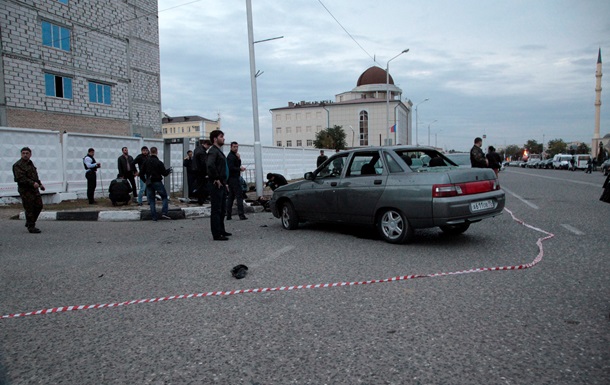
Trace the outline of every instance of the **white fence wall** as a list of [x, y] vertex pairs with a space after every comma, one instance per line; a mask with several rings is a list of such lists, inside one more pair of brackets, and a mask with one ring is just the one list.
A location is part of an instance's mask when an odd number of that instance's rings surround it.
[[[95, 160], [103, 164], [98, 174], [98, 187], [96, 191], [101, 192], [101, 185], [106, 189], [118, 173], [117, 162], [122, 147], [128, 147], [130, 155], [135, 158], [139, 153], [142, 146], [157, 147], [159, 151], [159, 158], [163, 161], [164, 142], [160, 139], [147, 139], [119, 136], [111, 136], [71, 133], [62, 133], [55, 131], [0, 127], [0, 197], [18, 196], [17, 186], [13, 179], [12, 166], [20, 157], [20, 149], [25, 146], [32, 148], [32, 159], [38, 170], [39, 176], [47, 189], [46, 193], [69, 192], [85, 193], [86, 189], [86, 180], [84, 174], [83, 159], [90, 147], [95, 148]], [[304, 173], [315, 169], [319, 150], [307, 148], [281, 148], [269, 146], [262, 146], [263, 176], [270, 172], [283, 174], [288, 180], [302, 178]], [[184, 157], [182, 144], [171, 144], [171, 165], [175, 174], [172, 178], [172, 191], [182, 191], [182, 162]], [[240, 144], [239, 150], [243, 164], [247, 169], [243, 177], [250, 183], [255, 183], [254, 145]], [[231, 149], [227, 143], [223, 148], [226, 155]], [[325, 150], [327, 155], [332, 155], [331, 150]], [[191, 151], [195, 147], [190, 145]]]

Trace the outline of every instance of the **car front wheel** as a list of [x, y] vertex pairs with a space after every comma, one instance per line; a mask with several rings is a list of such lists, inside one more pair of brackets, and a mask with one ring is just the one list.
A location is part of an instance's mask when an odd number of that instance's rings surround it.
[[298, 226], [298, 218], [295, 210], [293, 206], [290, 202], [286, 202], [282, 205], [281, 212], [281, 222], [284, 229], [290, 230], [295, 230]]
[[469, 229], [470, 223], [461, 223], [463, 224], [452, 225], [440, 226], [440, 228], [445, 234], [450, 235], [458, 235], [463, 233]]
[[400, 211], [393, 209], [385, 209], [381, 214], [377, 223], [378, 230], [381, 236], [386, 242], [397, 244], [409, 242], [413, 236], [413, 231], [406, 218]]

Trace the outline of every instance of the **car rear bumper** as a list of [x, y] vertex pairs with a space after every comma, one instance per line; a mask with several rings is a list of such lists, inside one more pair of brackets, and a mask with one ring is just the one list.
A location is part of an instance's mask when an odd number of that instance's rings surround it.
[[[437, 198], [433, 199], [432, 207], [433, 209], [434, 226], [453, 225], [468, 222], [476, 222], [486, 218], [496, 216], [501, 214], [505, 205], [505, 193], [500, 190], [482, 194], [445, 198]], [[480, 203], [491, 203], [493, 207], [477, 210], [474, 206]]]

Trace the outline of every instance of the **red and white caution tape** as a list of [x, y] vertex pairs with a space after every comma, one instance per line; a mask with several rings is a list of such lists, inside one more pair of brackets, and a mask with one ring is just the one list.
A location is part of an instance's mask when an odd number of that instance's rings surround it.
[[102, 304], [74, 306], [66, 306], [5, 315], [1, 317], [2, 319], [15, 318], [19, 318], [28, 316], [91, 309], [113, 308], [135, 304], [159, 302], [172, 300], [203, 297], [224, 296], [251, 293], [260, 293], [280, 291], [289, 291], [293, 290], [352, 286], [401, 281], [419, 278], [430, 278], [463, 274], [478, 273], [488, 271], [521, 270], [531, 268], [537, 264], [542, 260], [544, 253], [542, 242], [555, 236], [554, 234], [530, 225], [515, 217], [511, 211], [505, 208], [504, 210], [508, 212], [516, 222], [526, 227], [541, 233], [546, 234], [546, 236], [538, 239], [536, 243], [539, 249], [539, 253], [532, 262], [525, 264], [511, 266], [495, 267], [486, 267], [452, 272], [448, 272], [425, 274], [418, 274], [398, 276], [386, 279], [377, 279], [364, 281], [348, 282], [343, 282], [309, 285], [285, 286], [270, 288], [245, 289], [241, 290], [221, 291], [182, 295], [177, 295], [147, 299], [134, 300], [121, 302]]

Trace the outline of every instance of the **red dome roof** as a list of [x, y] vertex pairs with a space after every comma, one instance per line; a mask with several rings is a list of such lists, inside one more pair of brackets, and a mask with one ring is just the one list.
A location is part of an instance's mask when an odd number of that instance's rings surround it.
[[[361, 74], [357, 82], [357, 87], [359, 86], [373, 84], [386, 84], [386, 71], [380, 67], [374, 66], [369, 68]], [[389, 84], [395, 84], [391, 75], [389, 77]]]

